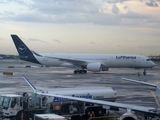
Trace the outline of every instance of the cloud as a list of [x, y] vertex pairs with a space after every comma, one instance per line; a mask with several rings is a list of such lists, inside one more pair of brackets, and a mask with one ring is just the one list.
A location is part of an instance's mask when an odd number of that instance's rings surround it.
[[0, 3], [2, 4], [6, 3], [6, 2], [1, 0]]
[[0, 12], [0, 19], [5, 20], [9, 19], [8, 20], [10, 19], [8, 18], [11, 18], [16, 15], [15, 14], [13, 11], [2, 11], [4, 12]]
[[159, 7], [157, 3], [153, 0], [150, 0], [150, 2], [146, 2], [146, 5], [150, 7]]
[[12, 30], [21, 31], [25, 31], [28, 30], [24, 27], [18, 26], [7, 24], [3, 26], [6, 28], [4, 29]]
[[[9, 11], [1, 11], [0, 14], [0, 20], [7, 21], [28, 22], [50, 23], [67, 24], [85, 23], [103, 25], [110, 25], [108, 26], [115, 25], [126, 25], [144, 27], [151, 27], [153, 24], [153, 27], [160, 27], [160, 26], [159, 22], [160, 18], [158, 15], [156, 16], [148, 13], [144, 14], [139, 13], [141, 12], [136, 12], [129, 10], [130, 6], [123, 3], [127, 1], [131, 2], [127, 0], [101, 0], [101, 2], [96, 2], [92, 0], [80, 0], [82, 1], [76, 0], [49, 0], [45, 3], [44, 0], [29, 0], [29, 3], [25, 0], [10, 0], [13, 2], [19, 4], [21, 4], [21, 8], [27, 5], [27, 9], [26, 9], [22, 11], [21, 12], [20, 7], [18, 12], [13, 10], [13, 11], [7, 10]], [[129, 12], [121, 13], [121, 9], [125, 9]], [[155, 2], [151, 1], [147, 3], [151, 4], [152, 3], [155, 7]], [[120, 3], [122, 4], [120, 5], [125, 7], [120, 7], [115, 3]], [[103, 7], [107, 4], [107, 8]], [[111, 8], [109, 10], [108, 7], [109, 7]], [[30, 11], [25, 11], [28, 10]], [[151, 22], [154, 21], [156, 22]]]
[[[160, 28], [159, 21], [160, 18], [150, 15], [137, 13], [133, 12], [130, 11], [124, 14], [120, 13], [119, 14], [119, 9], [115, 6], [114, 6], [112, 11], [114, 12], [114, 15], [107, 13], [100, 12], [95, 14], [88, 13], [80, 15], [75, 13], [68, 13], [63, 15], [63, 13], [61, 14], [54, 15], [50, 15], [38, 13], [24, 13], [15, 15], [9, 12], [8, 13], [8, 17], [7, 17], [4, 19], [9, 21], [12, 20], [22, 22], [32, 22], [49, 23], [55, 23], [62, 24], [73, 23], [71, 24], [78, 23], [89, 23], [101, 25], [123, 25], [138, 26], [140, 25], [144, 27], [148, 27], [148, 25], [152, 26], [153, 25]], [[150, 23], [153, 21], [155, 21], [154, 23]], [[149, 25], [148, 23], [149, 21]]]
[[119, 12], [119, 8], [114, 4], [112, 7], [112, 11], [114, 14], [118, 14]]
[[57, 43], [62, 43], [60, 40], [54, 39], [52, 40]]
[[7, 4], [11, 3], [15, 3], [21, 5], [30, 7], [28, 6], [32, 3], [31, 0], [4, 0], [6, 1], [1, 1], [0, 3]]
[[140, 46], [136, 46], [140, 49], [149, 50], [158, 50], [159, 52], [159, 45], [144, 45], [146, 46], [142, 45]]
[[95, 44], [95, 42], [90, 42], [90, 44]]
[[62, 13], [60, 14], [64, 15], [66, 13], [94, 13], [98, 12], [98, 6], [91, 0], [68, 0], [70, 1], [66, 0], [49, 0], [46, 2], [43, 1], [45, 0], [33, 0], [34, 3], [30, 6], [30, 8], [39, 12], [46, 14], [54, 15]]
[[105, 2], [110, 3], [108, 4], [117, 3], [122, 3], [130, 0], [102, 0]]
[[48, 42], [42, 40], [33, 38], [29, 38], [28, 40], [31, 41], [33, 41], [46, 43]]
[[2, 38], [0, 38], [0, 40], [5, 40]]
[[123, 8], [127, 10], [128, 8], [128, 6], [126, 6]]

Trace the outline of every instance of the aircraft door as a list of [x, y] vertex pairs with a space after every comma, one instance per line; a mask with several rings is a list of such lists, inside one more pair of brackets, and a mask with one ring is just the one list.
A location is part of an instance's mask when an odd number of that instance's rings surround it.
[[109, 60], [109, 64], [107, 65], [112, 66], [114, 62], [113, 63], [114, 57], [112, 56], [110, 56]]
[[110, 63], [114, 63], [113, 62], [114, 59], [112, 55], [110, 58]]
[[142, 62], [140, 57], [137, 57], [136, 62], [140, 64]]

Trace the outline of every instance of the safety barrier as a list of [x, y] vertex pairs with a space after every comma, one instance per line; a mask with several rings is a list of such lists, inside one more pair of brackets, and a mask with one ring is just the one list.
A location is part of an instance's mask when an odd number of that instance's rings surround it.
[[8, 66], [8, 68], [14, 68], [14, 66]]
[[13, 75], [13, 72], [3, 72], [3, 75]]
[[26, 68], [31, 68], [31, 66], [26, 65]]

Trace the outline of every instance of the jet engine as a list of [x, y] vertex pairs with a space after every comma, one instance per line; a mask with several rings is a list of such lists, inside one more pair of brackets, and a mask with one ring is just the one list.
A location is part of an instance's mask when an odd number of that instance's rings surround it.
[[100, 72], [102, 70], [101, 63], [90, 63], [88, 64], [87, 65], [87, 70], [89, 71]]
[[137, 116], [135, 114], [131, 113], [126, 113], [122, 115], [119, 120], [139, 120]]

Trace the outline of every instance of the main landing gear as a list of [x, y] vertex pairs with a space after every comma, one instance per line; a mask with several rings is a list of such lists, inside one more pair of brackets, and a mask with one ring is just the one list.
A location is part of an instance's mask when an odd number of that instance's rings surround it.
[[144, 69], [143, 75], [146, 75], [146, 69]]
[[74, 74], [81, 73], [79, 74], [85, 73], [83, 74], [87, 73], [87, 70], [74, 70]]

